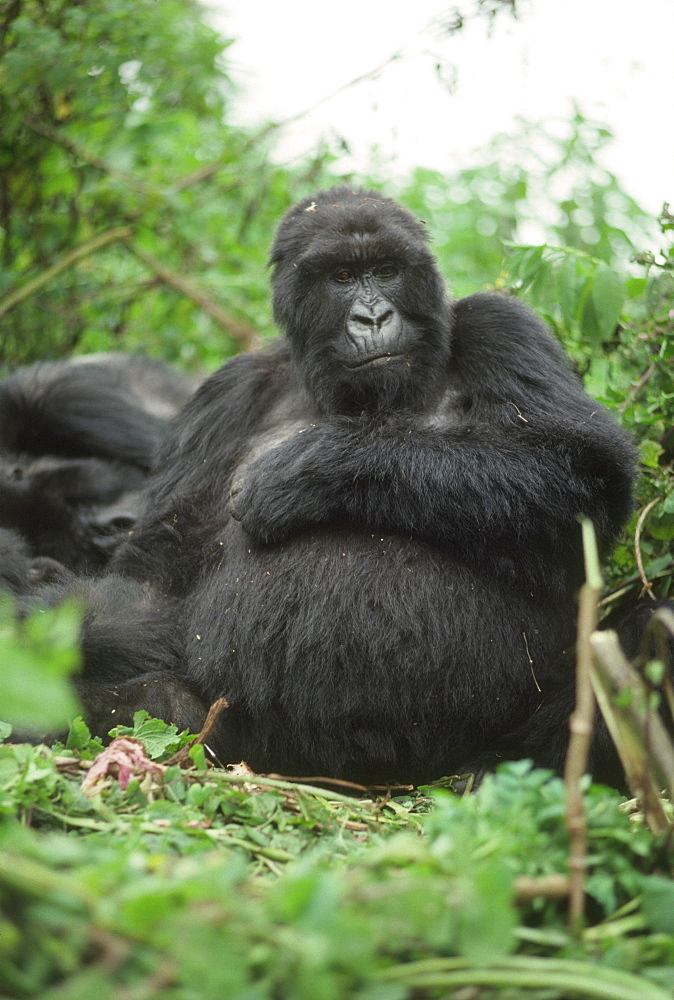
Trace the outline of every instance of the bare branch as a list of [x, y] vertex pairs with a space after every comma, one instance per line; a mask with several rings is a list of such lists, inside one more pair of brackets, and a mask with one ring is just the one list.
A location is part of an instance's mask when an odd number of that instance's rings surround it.
[[25, 116], [22, 121], [27, 127], [65, 149], [82, 162], [94, 167], [138, 193], [155, 198], [163, 198], [161, 191], [145, 184], [126, 172], [116, 170], [112, 168], [103, 160], [84, 150], [64, 135], [32, 116]]
[[[597, 631], [590, 639], [593, 652], [592, 681], [604, 718], [621, 760], [630, 789], [638, 800], [648, 825], [655, 834], [671, 828], [658, 793], [662, 788], [671, 789], [674, 772], [674, 749], [663, 722], [652, 704], [649, 691], [627, 661], [614, 631]], [[618, 694], [623, 695], [620, 708], [615, 703]], [[628, 701], [624, 696], [628, 691], [631, 695]]]

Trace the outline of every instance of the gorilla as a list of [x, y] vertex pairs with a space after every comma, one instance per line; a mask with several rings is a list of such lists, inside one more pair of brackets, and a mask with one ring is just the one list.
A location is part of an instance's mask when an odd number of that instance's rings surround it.
[[34, 584], [57, 578], [68, 569], [78, 572], [100, 572], [135, 520], [141, 491], [162, 429], [197, 387], [197, 381], [175, 372], [164, 364], [139, 355], [110, 353], [84, 356], [66, 362], [42, 363], [20, 369], [0, 382], [0, 581], [17, 594]]
[[[583, 565], [579, 514], [592, 518], [603, 554], [607, 554], [633, 508], [636, 450], [602, 406], [587, 396], [554, 339], [527, 307], [505, 296], [483, 292], [452, 302], [437, 270], [424, 226], [400, 205], [374, 191], [337, 187], [301, 201], [282, 218], [271, 253], [274, 316], [286, 334], [267, 349], [233, 358], [201, 386], [163, 438], [140, 518], [103, 579], [88, 588], [89, 611], [83, 639], [84, 672], [78, 685], [91, 720], [103, 731], [141, 707], [179, 725], [198, 726], [210, 704], [222, 696], [229, 704], [209, 743], [222, 763], [245, 759], [254, 770], [375, 782], [425, 782], [506, 755], [531, 755], [540, 764], [562, 767], [573, 700], [572, 644]], [[607, 780], [618, 780], [619, 764], [600, 739], [595, 747], [595, 768]]]
[[[195, 729], [211, 703], [223, 696], [229, 705], [209, 743], [221, 761], [246, 760], [254, 770], [379, 782], [423, 782], [507, 755], [531, 755], [541, 764], [562, 766], [573, 699], [572, 655], [577, 591], [584, 577], [579, 513], [591, 518], [605, 555], [632, 511], [636, 453], [631, 441], [600, 405], [586, 395], [557, 344], [530, 310], [503, 295], [481, 293], [451, 302], [438, 273], [424, 226], [397, 203], [374, 192], [338, 187], [299, 202], [282, 220], [272, 249], [274, 316], [286, 335], [264, 351], [236, 356], [201, 386], [164, 437], [139, 520], [103, 579], [88, 587], [89, 612], [83, 642], [85, 669], [78, 685], [91, 721], [102, 732], [139, 708]], [[611, 780], [620, 766], [598, 739], [594, 767]]]

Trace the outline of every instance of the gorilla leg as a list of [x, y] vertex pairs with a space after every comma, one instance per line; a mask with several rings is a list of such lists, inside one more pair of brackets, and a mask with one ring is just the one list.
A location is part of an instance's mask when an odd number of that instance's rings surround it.
[[179, 731], [186, 729], [197, 734], [201, 729], [207, 713], [207, 706], [185, 682], [164, 672], [157, 671], [144, 674], [118, 684], [108, 684], [87, 680], [79, 680], [74, 684], [82, 702], [86, 721], [93, 734], [105, 737], [111, 728], [119, 725], [132, 726], [135, 712], [144, 709], [152, 716], [176, 725]]
[[[80, 598], [87, 609], [82, 631], [83, 668], [74, 685], [82, 703], [85, 718], [93, 733], [103, 737], [116, 725], [131, 725], [135, 711], [144, 709], [152, 716], [176, 724], [179, 728], [199, 732], [209, 707], [181, 674], [182, 651], [179, 603], [162, 597], [147, 585], [123, 576], [111, 574], [101, 579], [83, 580], [41, 588], [38, 603], [54, 605], [69, 597]], [[26, 601], [25, 610], [31, 610]]]

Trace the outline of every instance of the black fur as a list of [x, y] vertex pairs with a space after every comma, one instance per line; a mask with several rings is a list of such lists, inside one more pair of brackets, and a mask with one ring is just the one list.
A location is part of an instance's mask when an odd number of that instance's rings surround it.
[[128, 533], [137, 515], [140, 495], [160, 434], [170, 419], [196, 388], [196, 381], [175, 373], [164, 364], [136, 355], [104, 354], [81, 357], [68, 362], [42, 363], [21, 369], [0, 382], [0, 527], [18, 533], [27, 545], [28, 557], [53, 559], [76, 571], [102, 571], [121, 539]]
[[114, 682], [125, 705], [157, 710], [151, 694], [136, 704], [139, 680], [157, 685], [165, 669], [173, 692], [160, 714], [179, 722], [194, 714], [194, 695], [205, 706], [223, 695], [231, 705], [212, 743], [222, 761], [245, 760], [255, 769], [380, 781], [424, 781], [463, 769], [497, 748], [540, 712], [551, 714], [560, 747], [539, 752], [543, 761], [560, 767], [566, 738], [577, 590], [583, 579], [579, 513], [593, 518], [603, 553], [608, 551], [631, 511], [636, 455], [631, 441], [599, 404], [587, 397], [555, 341], [524, 305], [497, 294], [478, 294], [451, 304], [431, 256], [423, 227], [398, 205], [376, 193], [337, 188], [301, 202], [282, 220], [272, 252], [275, 316], [288, 335], [264, 352], [236, 357], [208, 380], [186, 407], [162, 446], [141, 519], [113, 563], [115, 574], [95, 587], [85, 642], [86, 683]]

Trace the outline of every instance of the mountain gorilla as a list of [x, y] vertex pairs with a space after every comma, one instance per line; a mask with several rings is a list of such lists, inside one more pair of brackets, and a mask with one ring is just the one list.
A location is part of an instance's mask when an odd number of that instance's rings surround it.
[[68, 361], [41, 363], [19, 369], [0, 383], [0, 585], [22, 594], [39, 582], [68, 574], [66, 568], [78, 572], [101, 572], [112, 553], [134, 523], [141, 494], [161, 431], [196, 388], [197, 380], [173, 371], [165, 364], [139, 355], [111, 353], [84, 356]]
[[189, 725], [219, 696], [230, 703], [210, 744], [223, 763], [244, 759], [257, 770], [371, 781], [421, 782], [463, 770], [510, 747], [510, 754], [534, 752], [539, 762], [561, 767], [573, 694], [571, 648], [583, 565], [578, 514], [591, 517], [605, 554], [631, 512], [636, 449], [603, 408], [585, 394], [555, 341], [523, 305], [499, 294], [477, 294], [453, 303], [447, 297], [422, 224], [400, 206], [375, 192], [337, 187], [300, 202], [282, 219], [272, 251], [274, 314], [287, 336], [266, 350], [233, 358], [201, 387], [165, 438], [140, 522], [113, 562], [113, 573], [94, 588], [86, 634], [83, 697], [101, 728], [139, 707]]

